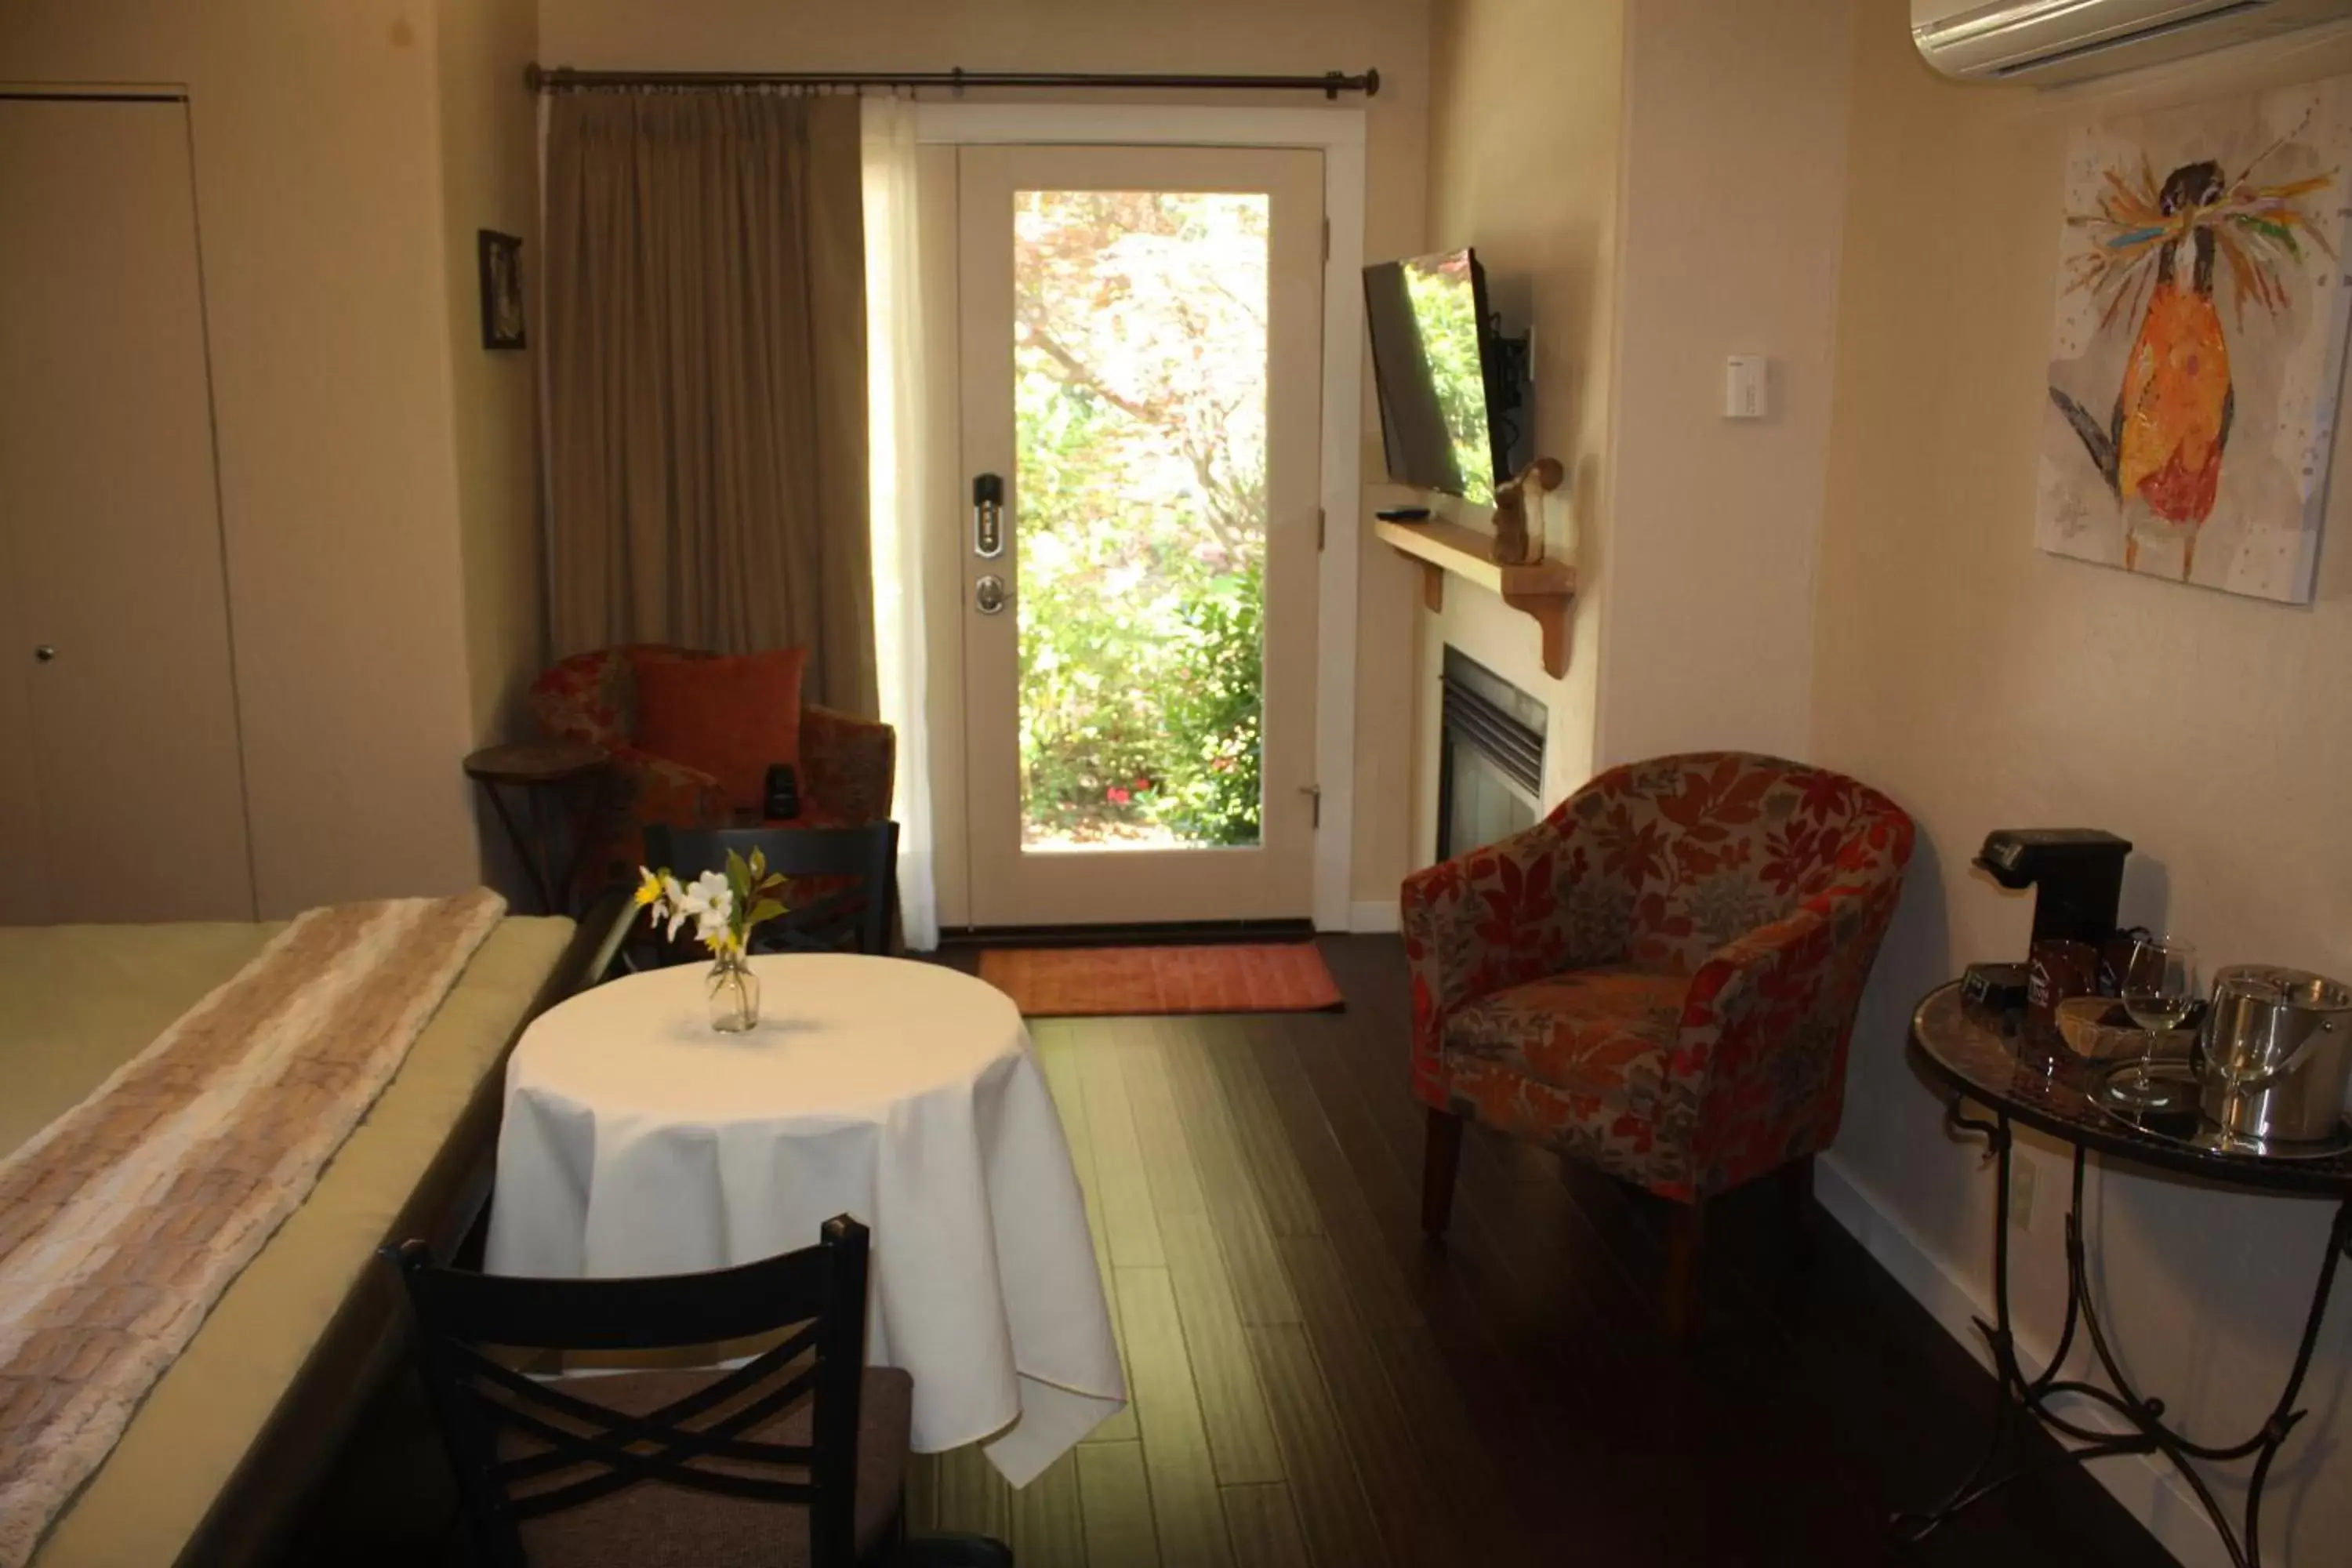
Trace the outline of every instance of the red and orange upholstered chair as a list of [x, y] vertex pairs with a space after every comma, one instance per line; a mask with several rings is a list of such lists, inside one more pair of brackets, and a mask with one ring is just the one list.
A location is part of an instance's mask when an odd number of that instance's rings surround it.
[[[640, 672], [653, 666], [670, 672], [719, 656], [659, 645], [641, 644], [575, 655], [546, 670], [529, 689], [533, 713], [547, 736], [598, 743], [610, 752], [610, 782], [596, 818], [583, 836], [580, 877], [591, 887], [632, 875], [643, 858], [643, 827], [654, 822], [691, 828], [761, 825], [760, 766], [737, 778], [646, 749], [639, 704]], [[796, 762], [803, 809], [795, 826], [859, 826], [889, 819], [894, 788], [895, 735], [891, 726], [798, 701], [796, 664], [786, 700], [797, 708]], [[773, 715], [743, 715], [739, 706], [730, 712], [748, 728]], [[788, 760], [771, 750], [768, 760]]]
[[1423, 1226], [1439, 1237], [1447, 1224], [1465, 1118], [1541, 1143], [1676, 1202], [1665, 1293], [1668, 1327], [1679, 1338], [1692, 1324], [1700, 1212], [1706, 1199], [1774, 1171], [1809, 1188], [1811, 1155], [1832, 1142], [1839, 1125], [1848, 1045], [1863, 988], [1895, 909], [1916, 832], [1908, 816], [1878, 792], [1838, 773], [1761, 755], [1717, 752], [1664, 757], [1605, 772], [1529, 829], [1406, 879], [1402, 916], [1412, 979], [1412, 1090], [1429, 1107]]

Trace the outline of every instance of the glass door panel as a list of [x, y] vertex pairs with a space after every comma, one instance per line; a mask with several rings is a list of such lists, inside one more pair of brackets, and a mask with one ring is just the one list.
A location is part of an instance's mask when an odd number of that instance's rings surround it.
[[1263, 194], [1024, 189], [1014, 194], [1014, 351], [1023, 850], [1033, 853], [1254, 847], [1261, 842], [1269, 197]]

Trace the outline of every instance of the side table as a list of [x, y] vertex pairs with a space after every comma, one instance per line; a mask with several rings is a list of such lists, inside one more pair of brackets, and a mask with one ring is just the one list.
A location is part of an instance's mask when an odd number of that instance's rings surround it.
[[[1898, 1538], [1914, 1542], [2029, 1469], [2011, 1451], [2028, 1415], [2060, 1436], [2063, 1462], [2077, 1463], [2120, 1455], [2161, 1454], [2183, 1478], [2209, 1516], [2237, 1568], [2260, 1568], [2259, 1527], [2264, 1484], [2274, 1458], [2305, 1413], [2296, 1407], [2341, 1258], [2352, 1248], [2352, 1153], [2306, 1160], [2205, 1151], [2129, 1125], [2101, 1110], [2095, 1066], [2062, 1050], [2054, 1060], [2030, 1059], [1995, 1017], [1965, 1005], [1957, 982], [1929, 994], [1914, 1014], [1908, 1046], [1922, 1067], [1948, 1091], [1947, 1128], [1987, 1139], [1987, 1162], [1998, 1162], [1994, 1215], [1994, 1322], [1976, 1322], [1989, 1342], [2000, 1387], [2000, 1406], [1985, 1453], [1970, 1474], [1937, 1507], [1895, 1520]], [[2257, 1194], [2334, 1197], [2337, 1205], [2298, 1349], [2273, 1412], [2251, 1436], [2228, 1445], [2199, 1442], [2165, 1422], [2165, 1402], [2137, 1393], [2117, 1364], [2089, 1289], [2082, 1203], [2086, 1156], [2095, 1151], [2111, 1159], [2200, 1177]], [[2056, 1351], [2041, 1372], [2029, 1375], [2020, 1362], [2010, 1316], [2008, 1223], [2013, 1121], [2064, 1141], [2074, 1151], [2070, 1205], [2063, 1230], [2070, 1293]], [[2230, 1519], [2200, 1470], [2200, 1466], [2252, 1460], [2242, 1519]], [[2061, 1395], [2090, 1401], [2122, 1419], [2125, 1431], [2095, 1428], [2051, 1405]], [[2079, 1331], [2086, 1338], [2106, 1385], [2059, 1376]], [[1963, 1100], [1990, 1110], [1990, 1121], [1962, 1114]]]
[[[464, 772], [482, 787], [517, 853], [530, 874], [544, 913], [553, 914], [566, 910], [581, 843], [582, 824], [567, 818], [572, 789], [580, 781], [593, 779], [602, 774], [609, 755], [604, 747], [589, 742], [561, 741], [494, 746], [475, 752], [464, 760]], [[528, 828], [508, 804], [507, 791], [518, 795], [530, 822]]]

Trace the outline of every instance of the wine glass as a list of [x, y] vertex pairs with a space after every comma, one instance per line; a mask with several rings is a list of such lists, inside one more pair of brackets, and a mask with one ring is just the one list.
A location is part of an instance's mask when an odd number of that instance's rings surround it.
[[2145, 1036], [2147, 1044], [2140, 1059], [2109, 1073], [2105, 1089], [2109, 1100], [2141, 1114], [2179, 1112], [2194, 1101], [2193, 1085], [2176, 1077], [2158, 1078], [2156, 1071], [2157, 1053], [2163, 1035], [2181, 1026], [2195, 1012], [2200, 996], [2195, 945], [2170, 935], [2137, 939], [2120, 980], [2121, 999], [2126, 1011]]

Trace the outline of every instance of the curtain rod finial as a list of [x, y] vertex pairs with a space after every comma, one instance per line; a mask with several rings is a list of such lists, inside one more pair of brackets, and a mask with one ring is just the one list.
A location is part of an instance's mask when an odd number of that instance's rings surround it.
[[1376, 67], [1367, 69], [1364, 75], [1364, 93], [1367, 98], [1378, 96], [1381, 85], [1381, 76]]
[[525, 83], [528, 89], [533, 92], [539, 91], [544, 83], [546, 73], [535, 60], [526, 64], [523, 74]]

